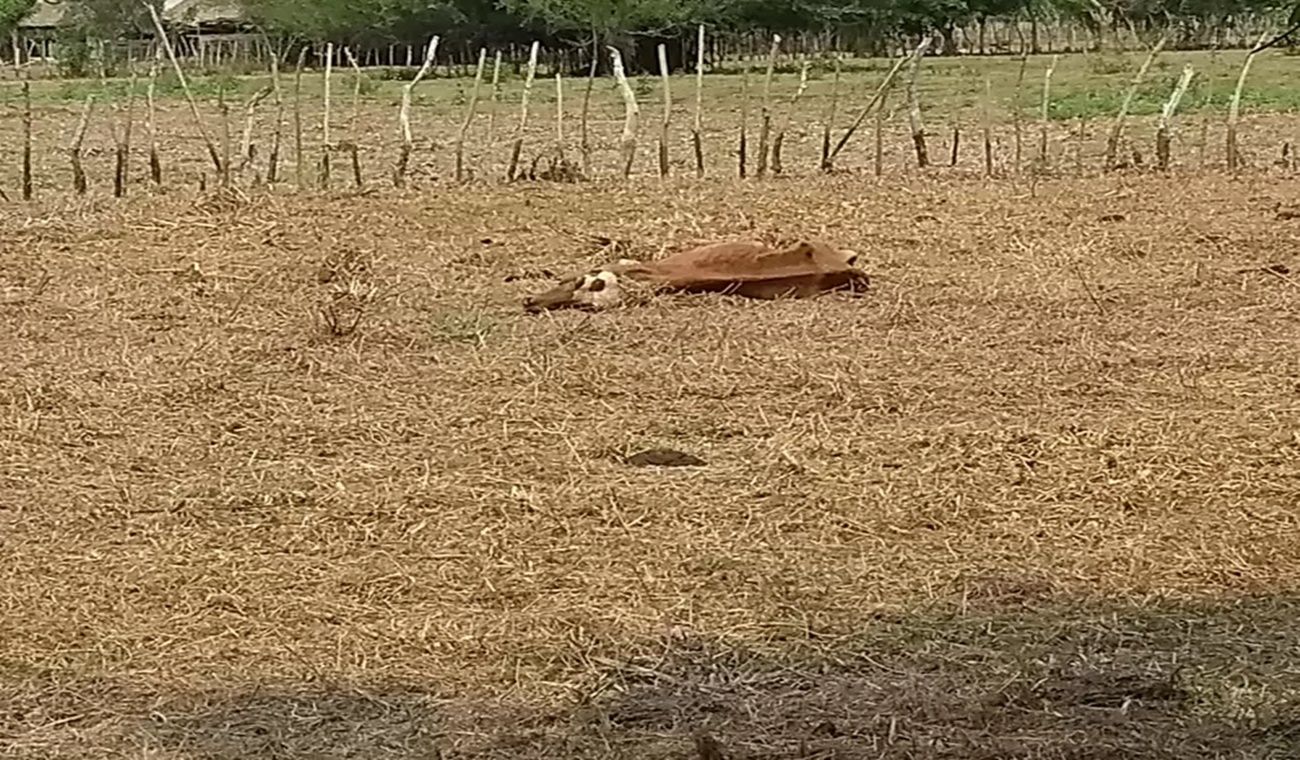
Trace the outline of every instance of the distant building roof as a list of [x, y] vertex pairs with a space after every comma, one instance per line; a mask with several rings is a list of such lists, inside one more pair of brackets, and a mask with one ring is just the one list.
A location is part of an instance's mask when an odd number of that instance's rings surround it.
[[[166, 21], [186, 25], [244, 21], [243, 9], [237, 3], [230, 0], [164, 0], [162, 16]], [[50, 28], [59, 26], [66, 21], [76, 0], [37, 0], [33, 10], [17, 24], [21, 28]]]
[[226, 0], [164, 0], [164, 18], [168, 21], [190, 25], [195, 24], [208, 24], [243, 21], [245, 17], [242, 9], [237, 3]]
[[19, 28], [46, 28], [59, 26], [67, 15], [69, 10], [69, 5], [61, 0], [37, 0], [31, 12], [18, 23]]

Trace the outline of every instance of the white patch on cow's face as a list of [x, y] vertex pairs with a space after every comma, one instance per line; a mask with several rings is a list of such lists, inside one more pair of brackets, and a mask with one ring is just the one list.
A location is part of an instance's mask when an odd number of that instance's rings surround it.
[[596, 273], [584, 275], [573, 294], [573, 301], [575, 305], [582, 306], [597, 310], [607, 309], [618, 305], [622, 300], [623, 293], [618, 278], [614, 273], [607, 271], [600, 271]]

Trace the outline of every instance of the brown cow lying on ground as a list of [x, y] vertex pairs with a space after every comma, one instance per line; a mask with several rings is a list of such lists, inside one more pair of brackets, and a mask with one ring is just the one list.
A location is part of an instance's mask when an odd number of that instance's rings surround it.
[[608, 309], [623, 302], [627, 284], [646, 284], [652, 292], [725, 293], [760, 299], [812, 297], [826, 292], [868, 285], [869, 279], [865, 273], [855, 268], [857, 255], [854, 251], [837, 249], [820, 240], [802, 240], [784, 249], [775, 249], [754, 241], [735, 241], [710, 244], [686, 250], [657, 261], [643, 262], [625, 259], [564, 280], [553, 288], [525, 299], [523, 308], [530, 313], [559, 308]]

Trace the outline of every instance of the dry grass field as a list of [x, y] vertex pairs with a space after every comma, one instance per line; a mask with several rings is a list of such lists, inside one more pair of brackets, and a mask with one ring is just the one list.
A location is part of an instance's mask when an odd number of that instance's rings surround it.
[[[89, 197], [72, 198], [52, 179], [34, 204], [0, 208], [0, 758], [675, 758], [708, 753], [709, 735], [729, 758], [1295, 758], [1300, 750], [1300, 178], [1260, 160], [1234, 178], [1211, 169], [982, 179], [975, 150], [958, 169], [905, 170], [904, 139], [894, 123], [887, 175], [870, 177], [863, 142], [844, 174], [812, 176], [815, 136], [799, 139], [801, 175], [740, 183], [729, 178], [451, 185], [426, 151], [415, 187], [326, 193], [196, 192], [188, 181], [108, 199], [103, 156]], [[764, 304], [722, 296], [675, 296], [605, 313], [523, 314], [518, 299], [563, 273], [623, 252], [646, 257], [699, 239], [819, 235], [866, 254], [870, 293]], [[203, 156], [186, 137], [182, 106], [169, 102], [168, 164], [197, 178]], [[1287, 140], [1293, 117], [1256, 115], [1244, 136], [1260, 155]], [[667, 447], [702, 459], [695, 467], [638, 467], [633, 453]], [[612, 166], [617, 103], [599, 148]], [[72, 107], [41, 99], [42, 114]]]

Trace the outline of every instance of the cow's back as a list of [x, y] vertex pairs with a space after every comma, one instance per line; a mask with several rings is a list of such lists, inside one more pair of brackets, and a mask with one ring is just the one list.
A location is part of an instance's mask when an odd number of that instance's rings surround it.
[[754, 241], [730, 241], [692, 248], [646, 265], [657, 280], [670, 287], [679, 287], [694, 290], [721, 290], [728, 284], [757, 283], [771, 280], [784, 282], [790, 280], [818, 281], [821, 275], [852, 270], [837, 250], [820, 241], [802, 241], [780, 251]]

